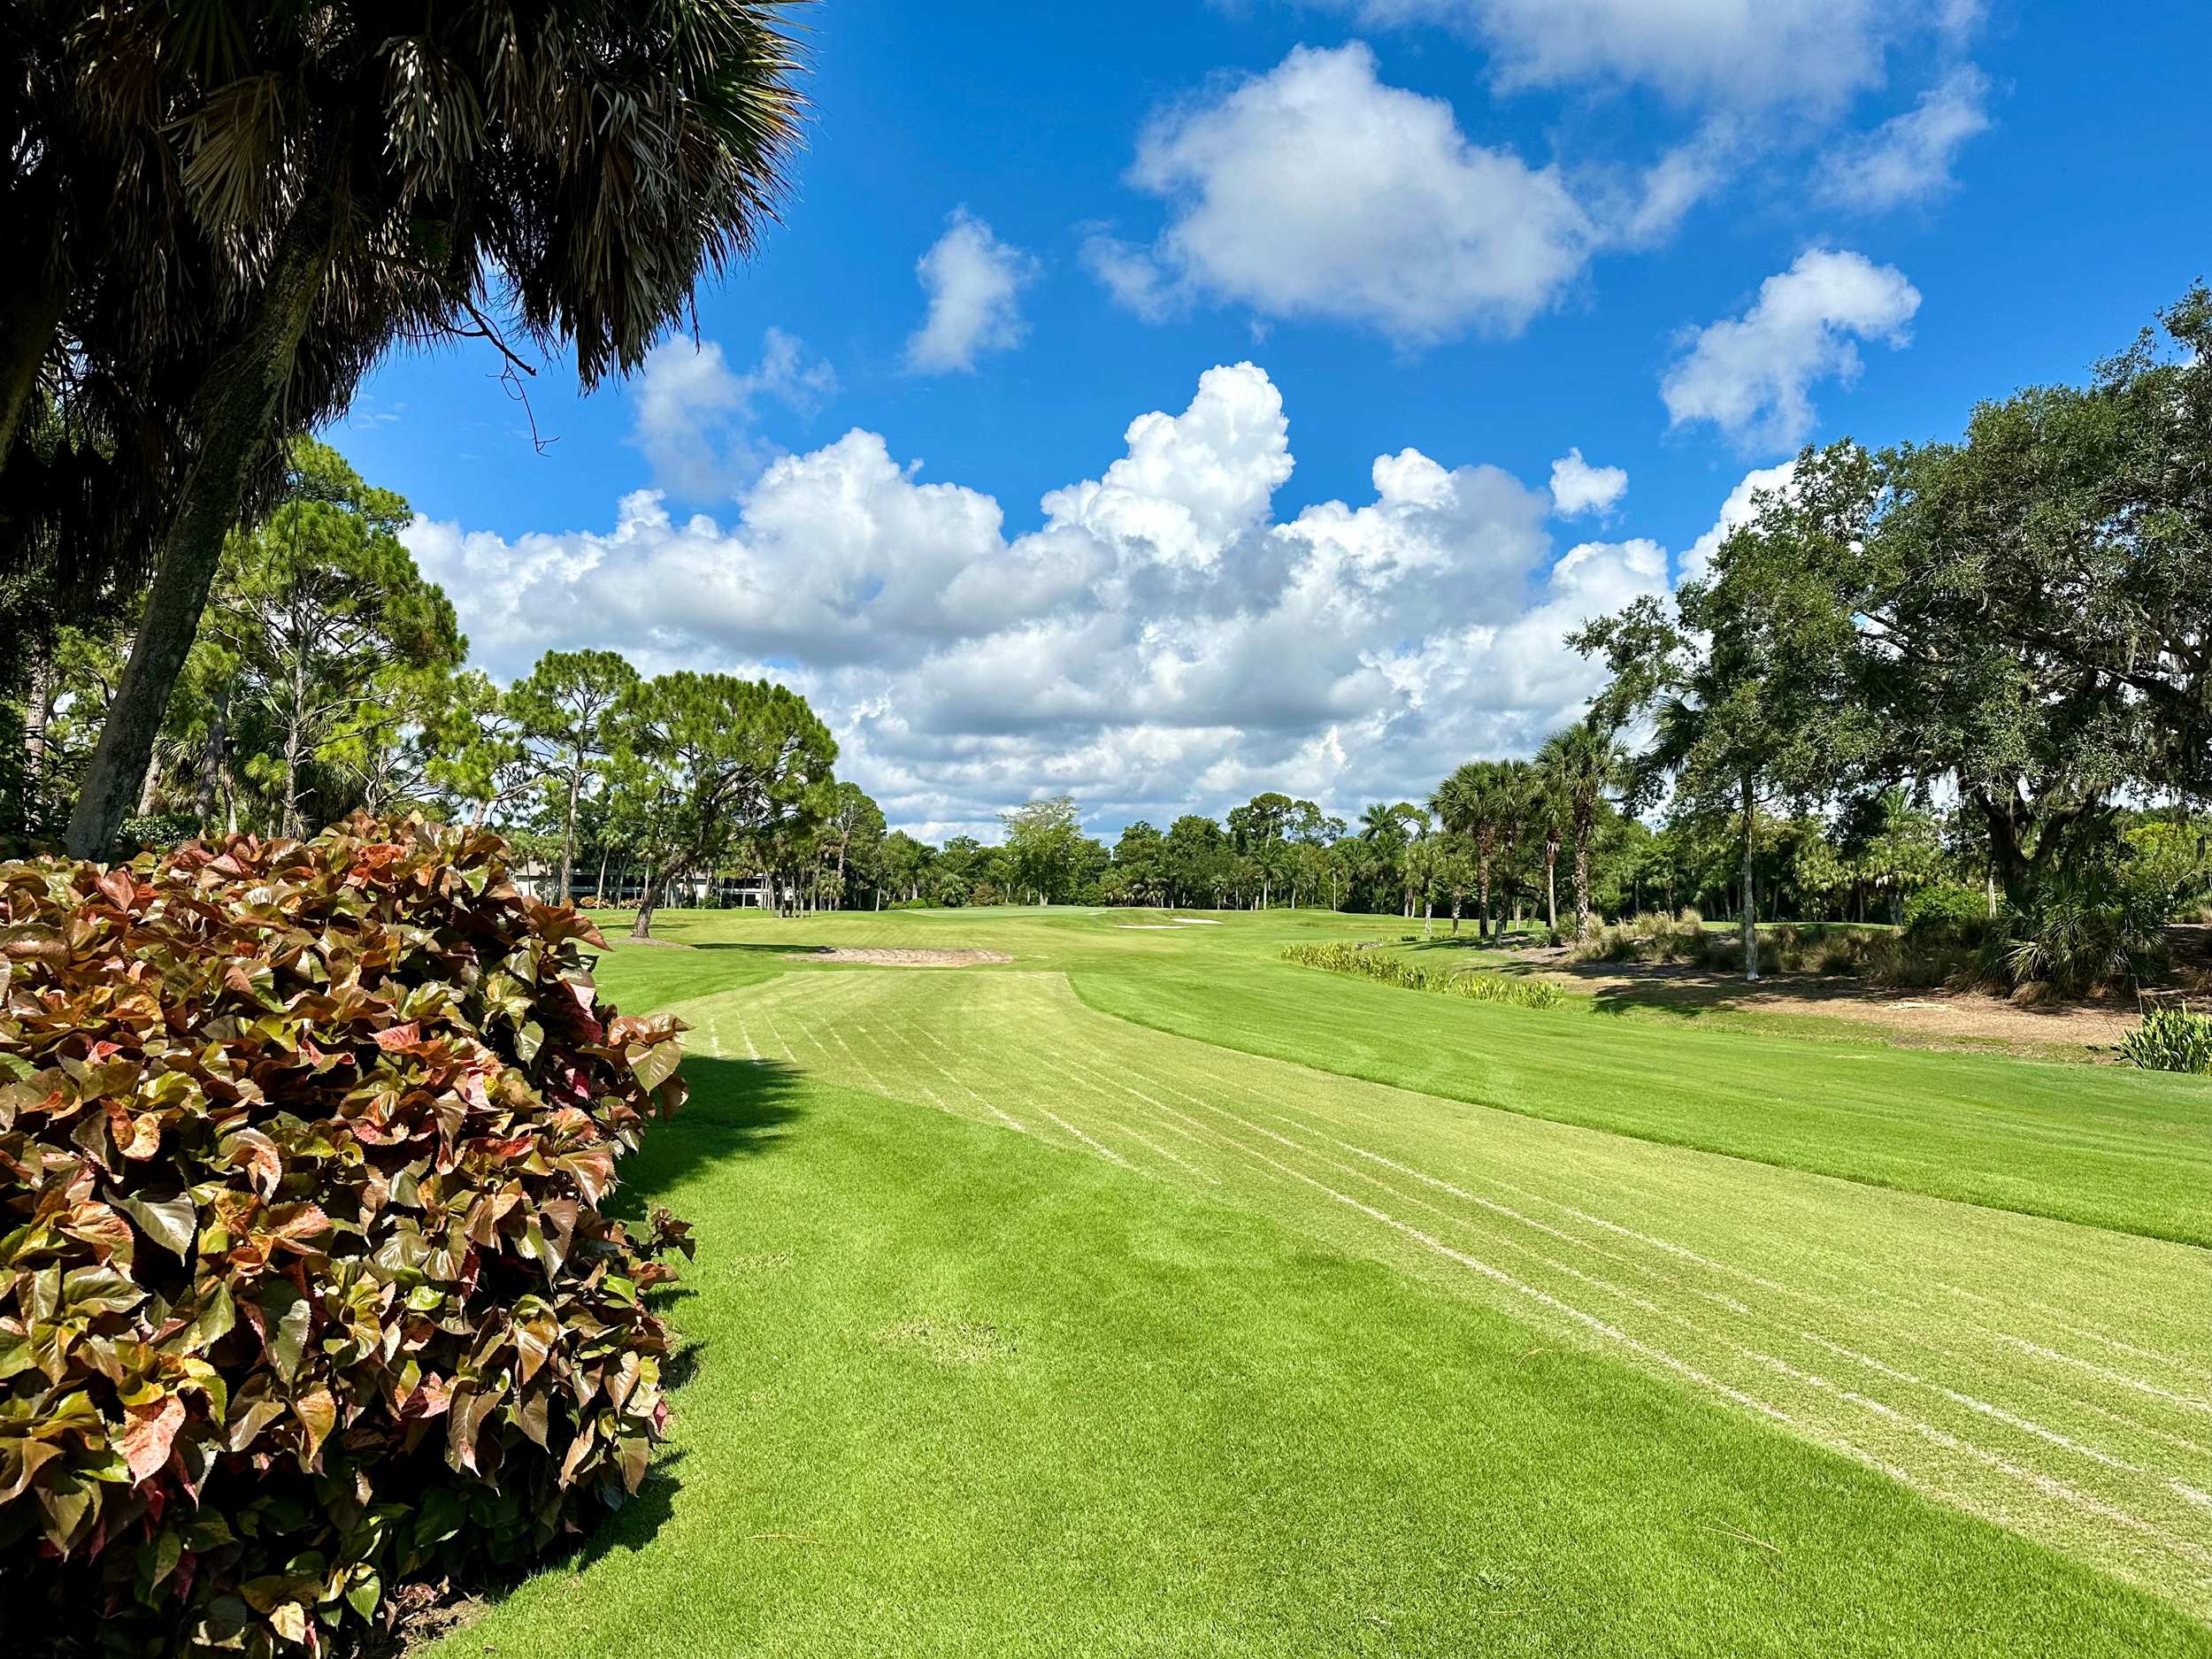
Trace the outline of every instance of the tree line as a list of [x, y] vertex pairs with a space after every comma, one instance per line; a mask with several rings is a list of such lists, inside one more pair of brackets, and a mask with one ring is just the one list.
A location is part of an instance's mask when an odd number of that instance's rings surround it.
[[[69, 667], [67, 631], [127, 630], [128, 650], [115, 663], [59, 834], [75, 856], [104, 858], [136, 806], [192, 657], [207, 665], [203, 613], [239, 525], [265, 520], [300, 485], [290, 442], [342, 415], [366, 372], [395, 344], [470, 339], [495, 353], [509, 391], [525, 403], [534, 357], [570, 349], [581, 388], [632, 370], [687, 311], [698, 280], [750, 252], [772, 219], [802, 119], [797, 52], [772, 0], [636, 6], [588, 0], [392, 8], [353, 3], [243, 8], [119, 0], [96, 6], [16, 4], [0, 48], [1, 217], [15, 237], [0, 280], [0, 703], [20, 705]], [[303, 727], [288, 761], [296, 775], [317, 733]], [[425, 616], [425, 652], [444, 649], [438, 618]]]
[[[330, 447], [303, 438], [291, 444], [281, 495], [264, 519], [230, 534], [123, 833], [127, 844], [165, 846], [191, 836], [242, 830], [296, 837], [359, 808], [497, 825], [544, 873], [545, 894], [603, 899], [610, 877], [640, 904], [635, 932], [646, 937], [662, 895], [685, 882], [713, 893], [733, 870], [751, 878], [762, 900], [787, 910], [872, 899], [884, 817], [864, 793], [835, 777], [836, 742], [802, 696], [780, 684], [685, 670], [648, 679], [616, 652], [551, 652], [505, 687], [470, 666], [450, 600], [421, 575], [396, 534], [411, 515], [403, 497], [369, 485]], [[111, 719], [134, 638], [112, 619], [104, 626], [58, 626], [35, 661], [19, 714], [22, 740], [0, 767], [0, 827], [19, 842], [58, 836]]]

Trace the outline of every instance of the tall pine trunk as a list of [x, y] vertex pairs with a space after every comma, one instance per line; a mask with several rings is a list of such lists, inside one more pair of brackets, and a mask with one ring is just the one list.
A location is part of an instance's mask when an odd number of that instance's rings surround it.
[[582, 779], [583, 754], [580, 744], [573, 753], [569, 776], [559, 879], [560, 884], [557, 902], [564, 903], [572, 902], [572, 885], [578, 802]]
[[329, 222], [319, 195], [311, 195], [280, 238], [265, 284], [213, 368], [196, 406], [197, 451], [186, 472], [146, 597], [142, 620], [68, 826], [65, 846], [75, 857], [104, 861], [140, 788], [170, 697], [195, 636], [227, 536], [238, 521], [248, 478], [258, 453], [273, 434], [295, 359], [327, 269]]
[[1747, 982], [1757, 982], [1761, 977], [1758, 971], [1758, 944], [1755, 928], [1755, 896], [1754, 884], [1754, 859], [1755, 821], [1755, 789], [1753, 776], [1747, 772], [1742, 779], [1743, 833], [1741, 859], [1741, 900], [1740, 916], [1740, 932]]

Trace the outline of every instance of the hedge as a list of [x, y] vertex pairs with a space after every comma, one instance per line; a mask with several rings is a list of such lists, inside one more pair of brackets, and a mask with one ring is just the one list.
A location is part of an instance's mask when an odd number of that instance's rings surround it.
[[664, 1211], [637, 1237], [601, 1209], [646, 1119], [681, 1102], [677, 1023], [619, 1017], [595, 996], [584, 949], [604, 943], [585, 918], [518, 892], [497, 836], [357, 818], [307, 843], [237, 837], [111, 869], [51, 860], [0, 864], [0, 1601], [16, 1651], [96, 1639], [105, 1652], [316, 1653], [388, 1624], [401, 1586], [522, 1562], [637, 1488], [667, 1417], [657, 1373], [670, 1335], [642, 1294], [672, 1272], [659, 1256], [690, 1241]]

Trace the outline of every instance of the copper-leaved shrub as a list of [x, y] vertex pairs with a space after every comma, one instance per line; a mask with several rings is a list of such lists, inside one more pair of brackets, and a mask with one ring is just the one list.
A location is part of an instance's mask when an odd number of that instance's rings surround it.
[[669, 1334], [641, 1294], [671, 1272], [658, 1257], [689, 1243], [663, 1211], [638, 1238], [600, 1208], [648, 1118], [681, 1102], [676, 1022], [619, 1017], [595, 998], [582, 947], [603, 944], [588, 920], [517, 891], [497, 836], [357, 818], [306, 843], [239, 837], [109, 870], [55, 860], [0, 864], [0, 1606], [12, 1641], [97, 1638], [108, 1652], [318, 1652], [385, 1622], [405, 1587], [527, 1557], [637, 1487], [667, 1416], [657, 1374]]

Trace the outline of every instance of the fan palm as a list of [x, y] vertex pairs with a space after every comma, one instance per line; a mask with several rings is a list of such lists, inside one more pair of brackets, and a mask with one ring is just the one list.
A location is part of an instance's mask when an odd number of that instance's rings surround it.
[[83, 61], [81, 95], [106, 131], [162, 134], [179, 235], [201, 236], [227, 256], [218, 266], [225, 319], [192, 412], [196, 447], [160, 541], [143, 622], [69, 830], [73, 852], [101, 856], [134, 795], [224, 542], [272, 441], [342, 406], [359, 376], [393, 341], [457, 334], [487, 336], [521, 367], [488, 315], [503, 305], [522, 334], [541, 347], [572, 346], [581, 385], [634, 368], [687, 305], [698, 280], [750, 251], [774, 211], [803, 105], [792, 83], [799, 65], [774, 0], [477, 0], [397, 15], [359, 0], [308, 7], [259, 0], [117, 0], [94, 9], [72, 41]]
[[[1443, 830], [1471, 843], [1475, 853], [1479, 938], [1487, 940], [1491, 933], [1491, 864], [1499, 839], [1504, 799], [1500, 762], [1475, 761], [1463, 764], [1440, 783], [1428, 805]], [[1458, 931], [1459, 897], [1454, 895], [1453, 930]]]
[[1577, 938], [1586, 935], [1592, 926], [1590, 864], [1597, 808], [1608, 792], [1620, 786], [1625, 775], [1625, 760], [1610, 731], [1589, 718], [1553, 735], [1539, 752], [1538, 762], [1548, 787], [1563, 802], [1573, 846], [1573, 879]]

